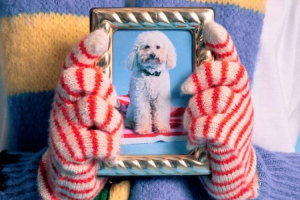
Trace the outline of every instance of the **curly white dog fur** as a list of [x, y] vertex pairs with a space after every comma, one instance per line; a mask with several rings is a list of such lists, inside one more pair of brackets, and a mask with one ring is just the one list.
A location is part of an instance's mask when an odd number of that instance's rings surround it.
[[147, 134], [153, 131], [158, 133], [169, 132], [170, 128], [169, 122], [170, 118], [170, 103], [171, 99], [169, 70], [176, 66], [176, 51], [172, 43], [166, 35], [159, 31], [147, 31], [140, 34], [136, 39], [132, 50], [127, 59], [127, 69], [132, 71], [130, 82], [130, 89], [129, 93], [130, 97], [130, 103], [126, 113], [125, 126], [128, 128], [134, 128], [136, 133], [141, 134]]

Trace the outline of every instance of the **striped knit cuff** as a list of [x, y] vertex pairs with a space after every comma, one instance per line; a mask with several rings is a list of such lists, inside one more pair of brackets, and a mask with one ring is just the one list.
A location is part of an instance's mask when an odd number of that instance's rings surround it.
[[255, 147], [257, 158], [257, 166], [260, 178], [258, 195], [257, 199], [262, 200], [269, 200], [273, 199], [280, 200], [292, 200], [299, 199], [300, 195], [300, 153], [277, 153], [271, 152], [259, 147]]

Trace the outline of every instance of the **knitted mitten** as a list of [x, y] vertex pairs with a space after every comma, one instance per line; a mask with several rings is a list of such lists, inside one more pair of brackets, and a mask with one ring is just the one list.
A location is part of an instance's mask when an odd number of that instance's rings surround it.
[[114, 89], [108, 77], [102, 74], [101, 70], [93, 65], [107, 49], [108, 45], [108, 36], [103, 30], [96, 30], [78, 44], [67, 57], [63, 67], [62, 74], [55, 95], [49, 122], [49, 148], [43, 156], [39, 165], [38, 180], [39, 192], [42, 199], [93, 199], [99, 192], [106, 182], [106, 178], [97, 178], [96, 175], [99, 160], [104, 161], [113, 162], [119, 153], [120, 145], [119, 140], [122, 134], [123, 124], [122, 117], [114, 107], [117, 101]]
[[183, 93], [194, 95], [190, 100], [188, 107], [184, 115], [184, 127], [189, 131], [188, 142], [188, 148], [192, 149], [200, 145], [206, 145], [210, 159], [211, 176], [204, 176], [200, 177], [205, 187], [214, 198], [223, 200], [248, 199], [253, 198], [257, 196], [258, 180], [256, 169], [256, 158], [254, 150], [251, 143], [251, 139], [253, 122], [253, 109], [249, 89], [249, 79], [246, 70], [240, 62], [234, 45], [229, 35], [225, 29], [214, 21], [204, 25], [204, 36], [206, 44], [216, 56], [216, 61], [206, 61], [201, 64], [182, 86]]

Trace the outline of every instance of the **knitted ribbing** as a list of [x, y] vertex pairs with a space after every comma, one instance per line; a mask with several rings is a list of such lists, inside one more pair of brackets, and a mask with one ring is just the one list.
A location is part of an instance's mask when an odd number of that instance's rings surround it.
[[259, 182], [259, 188], [258, 192], [259, 194], [257, 200], [298, 200], [300, 196], [300, 153], [291, 153], [271, 152], [264, 149], [260, 147], [255, 147], [255, 151], [257, 156], [257, 166], [259, 174], [260, 181]]
[[29, 199], [34, 200], [40, 199], [37, 190], [37, 173], [39, 161], [46, 150], [44, 149], [39, 152], [35, 153], [21, 153], [21, 157], [17, 163], [6, 165], [3, 169], [3, 173], [9, 176], [9, 180], [5, 183], [6, 187], [7, 187], [5, 191], [0, 191], [0, 199], [6, 200], [19, 200], [23, 199], [25, 200]]

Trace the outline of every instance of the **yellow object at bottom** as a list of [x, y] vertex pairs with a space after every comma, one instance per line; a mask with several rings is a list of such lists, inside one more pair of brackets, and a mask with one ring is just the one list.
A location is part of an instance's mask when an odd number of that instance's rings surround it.
[[110, 189], [109, 200], [127, 200], [129, 198], [130, 190], [130, 182], [128, 181], [121, 181], [123, 182], [113, 184]]

